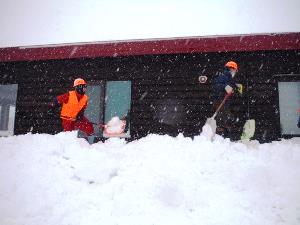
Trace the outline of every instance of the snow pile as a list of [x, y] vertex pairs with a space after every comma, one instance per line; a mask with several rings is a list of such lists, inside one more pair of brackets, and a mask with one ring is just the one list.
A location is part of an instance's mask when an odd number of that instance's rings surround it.
[[125, 125], [124, 127], [124, 122], [119, 119], [119, 117], [115, 116], [117, 117], [113, 117], [110, 121], [109, 120], [105, 128], [105, 132], [107, 132], [109, 134], [120, 134], [124, 131]]
[[34, 225], [38, 224], [49, 225], [116, 225], [171, 225], [228, 224], [232, 225], [286, 224], [293, 225], [300, 224], [300, 138], [267, 144], [259, 144], [253, 141], [247, 144], [231, 142], [227, 139], [218, 138], [211, 142], [200, 136], [193, 140], [189, 138], [153, 135], [127, 144], [121, 139], [112, 138], [105, 142], [90, 145], [83, 139], [77, 139], [75, 131], [56, 135], [34, 135], [30, 134], [0, 139], [0, 225]]

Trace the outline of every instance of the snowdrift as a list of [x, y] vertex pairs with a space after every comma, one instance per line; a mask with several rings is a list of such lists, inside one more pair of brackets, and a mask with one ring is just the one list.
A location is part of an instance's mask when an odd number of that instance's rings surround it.
[[185, 138], [181, 135], [175, 138], [167, 136], [151, 135], [139, 140], [126, 144], [123, 139], [114, 138], [102, 143], [90, 145], [83, 139], [76, 139], [76, 131], [54, 135], [40, 134], [29, 134], [4, 138], [0, 138], [0, 224], [5, 225], [99, 225], [195, 225], [204, 224], [208, 225], [219, 224], [237, 225], [260, 224], [300, 224], [300, 139], [285, 140], [268, 144], [260, 144], [254, 141], [246, 144], [230, 142], [219, 137], [213, 142], [207, 141], [204, 137]]

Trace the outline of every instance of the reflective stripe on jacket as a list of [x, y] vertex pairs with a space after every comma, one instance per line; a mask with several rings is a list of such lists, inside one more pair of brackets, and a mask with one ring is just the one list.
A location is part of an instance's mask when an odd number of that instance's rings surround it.
[[75, 121], [76, 119], [77, 114], [82, 110], [87, 103], [88, 100], [88, 96], [87, 95], [83, 95], [79, 101], [75, 92], [76, 91], [70, 91], [69, 94], [69, 99], [67, 103], [63, 103], [61, 111], [61, 116], [59, 116], [63, 119], [72, 120], [70, 121]]

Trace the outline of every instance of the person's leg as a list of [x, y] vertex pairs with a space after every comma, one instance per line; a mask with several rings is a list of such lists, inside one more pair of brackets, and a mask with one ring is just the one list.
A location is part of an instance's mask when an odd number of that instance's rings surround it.
[[234, 140], [234, 131], [237, 129], [234, 127], [235, 123], [235, 118], [232, 112], [228, 109], [227, 111], [226, 109], [226, 118], [224, 124], [224, 138], [229, 138], [230, 140]]
[[217, 115], [215, 119], [216, 119], [217, 125], [216, 134], [217, 134], [225, 138], [230, 138], [231, 140], [232, 130], [232, 126], [234, 121], [234, 117], [232, 113], [231, 113], [229, 109], [223, 109], [225, 110], [221, 110]]
[[66, 120], [62, 119], [62, 126], [64, 131], [73, 131], [75, 129], [74, 124], [75, 126], [75, 122], [74, 121]]
[[217, 134], [224, 137], [225, 128], [226, 116], [225, 112], [221, 110], [217, 115], [215, 119], [216, 121], [217, 126], [216, 130], [216, 134]]
[[89, 135], [89, 136], [94, 134], [94, 130], [93, 125], [87, 118], [83, 116], [81, 120], [80, 121], [76, 121], [75, 124], [75, 128], [80, 130], [84, 132], [88, 135]]
[[81, 120], [75, 122], [75, 128], [83, 132], [88, 136], [84, 138], [90, 143], [88, 144], [93, 144], [94, 142], [95, 136], [92, 134], [94, 134], [94, 130], [93, 125], [87, 118], [83, 116]]

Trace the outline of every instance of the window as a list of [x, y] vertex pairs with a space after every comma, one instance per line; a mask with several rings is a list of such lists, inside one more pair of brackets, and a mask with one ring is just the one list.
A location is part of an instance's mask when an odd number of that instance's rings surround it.
[[[90, 83], [87, 87], [87, 94], [89, 98], [88, 106], [86, 110], [85, 111], [85, 116], [92, 122], [96, 124], [101, 124], [103, 123], [103, 119], [104, 105], [103, 106], [104, 98], [104, 84], [100, 82], [98, 83]], [[99, 137], [102, 136], [102, 129], [100, 129], [100, 127], [95, 125], [94, 128], [95, 136]]]
[[0, 85], [0, 136], [9, 136], [14, 134], [15, 110], [16, 112], [16, 101], [18, 85], [17, 84], [14, 84], [10, 85]]
[[280, 119], [281, 129], [281, 134], [284, 135], [300, 135], [300, 128], [297, 127], [297, 124], [299, 116], [298, 110], [300, 107], [300, 82], [295, 81], [293, 82], [278, 82], [279, 98]]
[[[119, 136], [126, 137], [130, 137], [130, 120], [129, 115], [131, 103], [131, 81], [109, 81], [105, 82], [93, 83], [88, 83], [87, 94], [89, 97], [89, 101], [87, 109], [85, 111], [85, 116], [92, 122], [96, 124], [105, 124], [114, 117], [116, 116], [122, 119], [126, 120], [125, 133]], [[94, 125], [95, 132], [95, 136], [98, 137], [104, 136], [103, 135], [102, 129], [98, 127], [100, 126]]]

